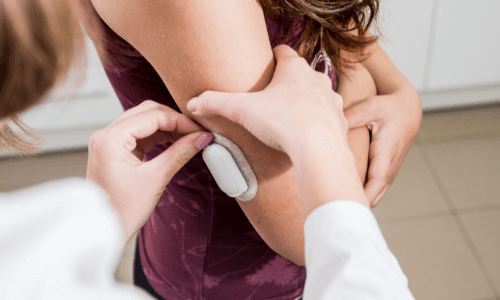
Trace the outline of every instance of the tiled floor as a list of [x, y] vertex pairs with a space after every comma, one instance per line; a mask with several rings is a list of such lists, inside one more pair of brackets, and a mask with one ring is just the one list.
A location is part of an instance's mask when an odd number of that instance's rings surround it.
[[[500, 299], [500, 106], [465, 111], [427, 114], [424, 118], [417, 141], [409, 153], [395, 183], [374, 211], [389, 245], [408, 277], [410, 288], [417, 299], [462, 300], [487, 300]], [[74, 152], [64, 154], [9, 161], [0, 161], [0, 191], [12, 190], [47, 180], [70, 176], [85, 176], [87, 152]], [[131, 283], [134, 239], [125, 249], [121, 265], [117, 272], [117, 279]]]
[[417, 299], [450, 299], [479, 300], [500, 299], [500, 106], [466, 111], [429, 114], [424, 116], [418, 139], [409, 153], [395, 182], [379, 205], [373, 210], [379, 222], [390, 248], [398, 259], [409, 280], [409, 286]]

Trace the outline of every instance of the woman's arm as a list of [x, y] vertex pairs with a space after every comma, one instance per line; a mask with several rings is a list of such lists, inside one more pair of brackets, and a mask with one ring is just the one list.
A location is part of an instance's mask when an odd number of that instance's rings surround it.
[[245, 92], [262, 90], [269, 83], [275, 66], [262, 10], [258, 1], [252, 0], [239, 1], [219, 0], [208, 1], [178, 0], [139, 1], [133, 0], [92, 0], [93, 4], [102, 18], [113, 30], [136, 48], [152, 65], [160, 75], [182, 112], [210, 131], [219, 133], [236, 143], [245, 155], [259, 182], [259, 189], [254, 199], [249, 202], [238, 202], [248, 219], [263, 239], [273, 250], [300, 265], [304, 265], [304, 243], [300, 193], [296, 173], [288, 156], [265, 145], [241, 126], [221, 117], [195, 117], [186, 108], [188, 100], [206, 90], [213, 90], [233, 92]]
[[376, 84], [378, 95], [384, 95], [393, 94], [406, 89], [410, 93], [416, 93], [412, 85], [396, 67], [389, 58], [377, 42], [369, 46], [368, 51], [368, 58], [361, 63], [369, 72], [372, 76]]
[[[344, 101], [344, 111], [356, 104], [369, 97], [376, 95], [376, 88], [374, 80], [366, 68], [365, 68], [360, 64], [356, 64], [354, 69], [345, 70], [345, 75], [337, 74], [338, 82], [337, 92], [341, 95]], [[353, 153], [356, 160], [356, 167], [362, 183], [364, 184], [365, 182], [368, 165], [368, 158], [370, 139], [369, 129], [365, 126], [349, 130], [348, 135], [348, 141], [349, 147]]]
[[380, 201], [389, 187], [394, 181], [402, 164], [416, 137], [422, 118], [422, 109], [419, 95], [408, 80], [397, 69], [384, 52], [378, 43], [374, 43], [368, 49], [369, 56], [362, 64], [371, 74], [376, 84], [377, 96], [368, 98], [344, 112], [350, 128], [369, 126], [372, 133], [372, 138], [369, 157], [370, 163], [365, 191], [373, 207]]

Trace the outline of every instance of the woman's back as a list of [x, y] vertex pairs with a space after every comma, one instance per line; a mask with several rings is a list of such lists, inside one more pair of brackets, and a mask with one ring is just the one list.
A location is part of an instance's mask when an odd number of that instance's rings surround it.
[[[295, 264], [270, 249], [255, 230], [235, 200], [229, 197], [219, 189], [203, 161], [199, 153], [172, 178], [150, 218], [141, 230], [138, 238], [140, 258], [146, 277], [153, 288], [165, 299], [293, 299], [301, 294], [305, 280], [305, 268]], [[181, 112], [159, 75], [147, 60], [136, 50], [103, 23], [106, 41], [106, 50], [110, 63], [104, 68], [125, 110], [138, 105], [145, 100], [151, 99]], [[286, 30], [293, 20], [290, 16], [282, 19], [265, 19], [272, 47], [283, 43], [286, 37]], [[150, 160], [169, 147], [170, 143], [162, 147], [157, 147], [145, 156]], [[294, 46], [300, 39], [302, 32], [297, 30], [288, 44]], [[332, 69], [328, 68], [334, 90], [336, 86], [335, 76]], [[317, 64], [316, 69], [323, 72], [326, 65], [324, 60]]]

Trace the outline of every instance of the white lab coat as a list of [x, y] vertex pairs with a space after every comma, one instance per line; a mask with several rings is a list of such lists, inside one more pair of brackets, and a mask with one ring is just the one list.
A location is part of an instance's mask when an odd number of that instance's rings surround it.
[[[113, 276], [121, 255], [122, 229], [117, 215], [110, 205], [105, 194], [99, 187], [79, 177], [46, 183], [10, 193], [0, 193], [0, 300], [43, 299], [151, 299], [147, 293], [132, 286], [116, 282]], [[307, 277], [304, 299], [413, 299], [407, 287], [407, 280], [394, 257], [387, 247], [375, 219], [370, 211], [359, 204], [348, 201], [338, 201], [323, 206], [315, 210], [306, 221], [305, 228]]]

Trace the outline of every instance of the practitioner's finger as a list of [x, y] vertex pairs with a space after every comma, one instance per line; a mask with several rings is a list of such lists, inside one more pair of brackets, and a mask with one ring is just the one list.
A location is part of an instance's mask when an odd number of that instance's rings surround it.
[[197, 125], [185, 115], [166, 109], [163, 107], [159, 107], [142, 112], [124, 119], [114, 125], [110, 125], [111, 137], [123, 144], [123, 145], [127, 150], [132, 151], [137, 147], [137, 140], [144, 139], [153, 135], [158, 131], [170, 132], [175, 131], [183, 135], [195, 132], [200, 131], [199, 125]]
[[142, 112], [159, 107], [162, 105], [158, 103], [151, 100], [146, 100], [138, 105], [138, 106], [133, 107], [125, 111], [119, 116], [110, 124], [117, 123], [124, 119]]
[[179, 139], [173, 136], [171, 132], [157, 131], [152, 135], [143, 139], [137, 140], [137, 144], [136, 148], [133, 152], [141, 161], [145, 154], [152, 150], [156, 145], [165, 145], [168, 141], [173, 143]]
[[[195, 115], [199, 116], [214, 115], [218, 115], [226, 118], [240, 125], [244, 125], [244, 120], [242, 119], [249, 110], [248, 104], [255, 105], [257, 93], [231, 93], [211, 91], [206, 91], [199, 96], [190, 100], [187, 105], [187, 109]], [[253, 103], [246, 103], [249, 99], [253, 101]]]
[[145, 167], [150, 168], [158, 178], [163, 178], [163, 184], [166, 186], [173, 176], [200, 151], [213, 141], [215, 137], [213, 133], [201, 132], [203, 133], [194, 133], [184, 136], [173, 144], [162, 153], [149, 162], [145, 163]]
[[[178, 113], [178, 112], [171, 108], [167, 106], [151, 100], [146, 100], [137, 106], [130, 109], [121, 114], [118, 118], [114, 120], [111, 124], [118, 123], [125, 119], [130, 117], [152, 109], [160, 109], [165, 111], [169, 111], [174, 113]], [[201, 127], [191, 120], [189, 119], [194, 125], [198, 127], [199, 131], [204, 130]], [[176, 136], [176, 134], [173, 135]]]

